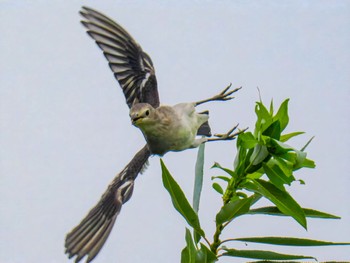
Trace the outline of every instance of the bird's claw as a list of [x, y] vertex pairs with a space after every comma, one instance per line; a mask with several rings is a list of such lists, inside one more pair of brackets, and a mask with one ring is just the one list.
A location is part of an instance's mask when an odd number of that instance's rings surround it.
[[226, 140], [233, 140], [240, 134], [246, 131], [249, 128], [242, 129], [244, 130], [240, 130], [237, 132], [233, 133], [237, 128], [239, 124], [238, 124], [235, 126], [226, 133], [224, 134], [215, 134], [213, 135], [217, 138], [208, 139], [211, 141]]
[[243, 87], [241, 87], [231, 90], [230, 89], [232, 85], [232, 83], [230, 83], [222, 92], [208, 99], [196, 102], [195, 101], [195, 106], [197, 106], [204, 103], [211, 101], [225, 101], [230, 100], [234, 98], [233, 96], [229, 96], [241, 89]]
[[237, 88], [233, 90], [230, 90], [230, 89], [232, 85], [232, 83], [230, 83], [221, 93], [213, 97], [213, 100], [225, 101], [230, 100], [234, 98], [232, 95], [231, 97], [229, 96], [241, 89], [242, 87]]

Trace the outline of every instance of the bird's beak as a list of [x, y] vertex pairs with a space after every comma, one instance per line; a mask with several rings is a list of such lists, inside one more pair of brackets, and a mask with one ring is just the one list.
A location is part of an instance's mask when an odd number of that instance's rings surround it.
[[140, 117], [139, 114], [136, 113], [130, 116], [133, 126], [134, 125], [136, 124], [138, 120], [142, 119], [141, 115]]

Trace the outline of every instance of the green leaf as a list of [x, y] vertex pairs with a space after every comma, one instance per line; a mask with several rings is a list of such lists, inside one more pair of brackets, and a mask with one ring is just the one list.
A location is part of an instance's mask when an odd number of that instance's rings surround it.
[[[266, 207], [259, 208], [253, 209], [252, 209], [247, 213], [252, 215], [256, 214], [262, 214], [280, 216], [288, 216], [283, 213], [276, 207], [270, 206]], [[323, 212], [322, 212], [315, 210], [306, 208], [302, 208], [304, 212], [306, 217], [312, 218], [329, 219], [340, 219], [340, 217], [338, 216]]]
[[201, 242], [201, 247], [199, 251], [197, 252], [196, 259], [195, 263], [213, 263], [217, 261], [217, 258], [215, 254], [210, 250], [202, 243]]
[[297, 182], [298, 180], [301, 185], [305, 185], [305, 181], [301, 179], [298, 179]]
[[247, 156], [247, 149], [242, 146], [239, 146], [237, 141], [237, 152], [236, 156], [234, 160], [234, 168], [237, 174], [240, 174], [242, 170], [246, 169], [245, 168], [245, 160]]
[[289, 122], [288, 109], [288, 105], [289, 99], [286, 99], [280, 106], [279, 110], [278, 110], [276, 115], [273, 118], [274, 121], [279, 120], [280, 124], [280, 128], [282, 132], [285, 129]]
[[238, 136], [239, 140], [240, 140], [239, 145], [245, 148], [245, 149], [249, 149], [254, 147], [258, 142], [251, 132], [247, 132], [243, 133]]
[[238, 197], [244, 198], [248, 198], [247, 194], [246, 193], [237, 191], [236, 194]]
[[186, 239], [186, 247], [182, 250], [181, 257], [181, 263], [195, 263], [195, 260], [197, 252], [190, 232], [189, 229], [186, 228], [185, 241]]
[[302, 167], [309, 168], [315, 168], [316, 166], [315, 162], [312, 160], [306, 158], [302, 164]]
[[250, 198], [241, 199], [235, 200], [237, 201], [230, 202], [223, 206], [219, 212], [216, 216], [216, 225], [220, 225], [237, 217], [248, 212], [252, 201], [253, 197], [248, 197]]
[[256, 111], [257, 119], [254, 133], [255, 137], [258, 137], [259, 133], [262, 133], [266, 128], [270, 126], [272, 122], [273, 122], [272, 117], [264, 105], [260, 102], [256, 102], [255, 113]]
[[293, 178], [292, 177], [288, 177], [279, 166], [275, 165], [272, 165], [271, 167], [265, 163], [263, 163], [263, 167], [266, 174], [270, 180], [271, 184], [272, 183], [278, 188], [283, 191], [285, 190], [284, 188], [284, 184], [286, 184], [290, 185], [293, 180]]
[[265, 181], [260, 179], [252, 179], [243, 186], [248, 190], [255, 192], [260, 194], [267, 198], [279, 208], [279, 210], [287, 215], [291, 216], [302, 226], [307, 230], [307, 225], [305, 216], [304, 212], [297, 202], [285, 191], [283, 191], [278, 188], [271, 183]]
[[220, 194], [222, 195], [224, 192], [221, 186], [217, 183], [213, 183], [212, 187], [215, 189], [213, 190], [215, 190]]
[[200, 198], [202, 189], [203, 181], [203, 172], [204, 160], [204, 156], [205, 144], [201, 144], [199, 147], [198, 151], [196, 164], [195, 169], [195, 178], [193, 196], [193, 208], [196, 213], [198, 213], [199, 209]]
[[270, 112], [269, 112], [271, 116], [273, 115], [274, 111], [273, 103], [273, 99], [271, 99], [270, 106]]
[[315, 165], [314, 161], [306, 158], [306, 153], [301, 151], [295, 150], [297, 152], [288, 152], [280, 155], [278, 156], [289, 162], [293, 165], [293, 170], [297, 170], [304, 167], [309, 168], [315, 168], [316, 165]]
[[257, 171], [252, 173], [247, 174], [247, 178], [254, 179], [258, 179], [264, 175], [264, 173], [262, 169], [261, 169]]
[[204, 231], [201, 229], [198, 216], [189, 203], [180, 187], [171, 175], [165, 165], [162, 159], [160, 159], [162, 171], [162, 176], [163, 184], [169, 193], [173, 204], [175, 209], [184, 217], [188, 224], [194, 228], [201, 236], [205, 237]]
[[304, 132], [294, 132], [292, 133], [281, 135], [280, 140], [281, 142], [285, 142], [292, 138], [293, 137], [306, 133]]
[[309, 141], [308, 141], [304, 147], [302, 147], [301, 151], [304, 152], [302, 151], [306, 151], [305, 150], [315, 137], [314, 135], [313, 137], [311, 137]]
[[280, 138], [281, 132], [280, 121], [278, 120], [276, 120], [266, 129], [265, 130], [262, 134], [263, 135], [270, 137], [274, 139], [279, 140]]
[[[251, 197], [253, 198], [251, 204], [251, 206], [258, 202], [262, 197], [263, 196], [257, 193], [253, 194]], [[248, 212], [249, 214], [249, 211]]]
[[272, 154], [277, 155], [279, 156], [291, 151], [294, 151], [295, 149], [288, 145], [277, 140], [273, 139], [270, 139], [268, 145], [269, 150]]
[[270, 251], [254, 250], [242, 250], [230, 249], [226, 249], [225, 248], [226, 252], [222, 254], [225, 256], [239, 257], [246, 258], [258, 259], [271, 260], [281, 260], [302, 259], [316, 259], [314, 258], [315, 257], [309, 256], [282, 254]]
[[236, 176], [235, 172], [227, 168], [222, 167], [219, 163], [215, 162], [213, 166], [210, 168], [218, 168], [224, 171], [230, 175], [235, 178]]
[[254, 149], [253, 153], [252, 154], [250, 157], [250, 161], [252, 165], [257, 165], [259, 164], [267, 158], [269, 154], [267, 150], [266, 146], [258, 144], [257, 144]]
[[293, 164], [293, 170], [296, 170], [301, 168], [304, 167], [312, 166], [314, 164], [313, 161], [309, 160], [306, 159], [306, 152], [300, 151], [286, 144], [276, 140], [272, 139], [269, 142], [269, 146], [268, 148], [271, 153], [286, 160], [287, 160]]
[[302, 168], [304, 163], [306, 159], [306, 153], [304, 152], [295, 150], [295, 152], [297, 156], [296, 160], [296, 164], [294, 165], [294, 169], [297, 169]]
[[295, 153], [293, 152], [286, 152], [282, 154], [279, 154], [279, 158], [280, 157], [285, 160], [292, 164], [294, 167], [294, 165], [296, 162], [296, 157], [297, 157]]
[[284, 175], [288, 177], [292, 177], [293, 180], [295, 180], [294, 176], [293, 178], [293, 164], [288, 161], [285, 160], [279, 157], [275, 156], [274, 159], [270, 160], [268, 164], [273, 163], [275, 165], [276, 165], [283, 171]]
[[190, 262], [190, 256], [189, 252], [190, 254], [188, 247], [186, 246], [181, 252], [181, 263], [186, 263]]
[[342, 242], [334, 242], [315, 240], [290, 237], [249, 237], [247, 238], [236, 238], [231, 240], [233, 240], [245, 242], [248, 242], [259, 243], [277, 245], [288, 246], [320, 246], [341, 245], [350, 245], [350, 243]]
[[212, 175], [211, 180], [218, 179], [220, 179], [226, 182], [230, 182], [230, 178], [223, 176], [213, 176]]

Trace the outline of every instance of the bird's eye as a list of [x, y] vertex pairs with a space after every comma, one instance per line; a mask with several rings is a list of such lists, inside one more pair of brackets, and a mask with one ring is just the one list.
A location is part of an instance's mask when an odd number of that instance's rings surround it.
[[146, 116], [149, 116], [149, 112], [150, 113], [148, 109], [145, 113]]

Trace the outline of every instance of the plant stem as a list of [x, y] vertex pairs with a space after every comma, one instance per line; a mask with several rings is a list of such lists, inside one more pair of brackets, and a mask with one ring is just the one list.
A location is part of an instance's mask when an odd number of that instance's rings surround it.
[[212, 246], [211, 245], [209, 241], [206, 237], [203, 237], [203, 238], [206, 242], [208, 245], [208, 246]]
[[[235, 181], [233, 177], [228, 185], [223, 196], [223, 205], [226, 205], [236, 194], [236, 192], [239, 186], [242, 181], [238, 177]], [[220, 234], [221, 236], [222, 231], [231, 221], [224, 224], [220, 224], [216, 226], [216, 230], [213, 237], [213, 242], [210, 246], [211, 251], [216, 254], [217, 254], [218, 249], [219, 247], [222, 243], [220, 239]]]
[[223, 229], [224, 228], [222, 224], [216, 226], [216, 230], [214, 234], [213, 241], [213, 242], [210, 246], [211, 251], [216, 254], [217, 254], [218, 247], [219, 247], [221, 243], [220, 236]]

